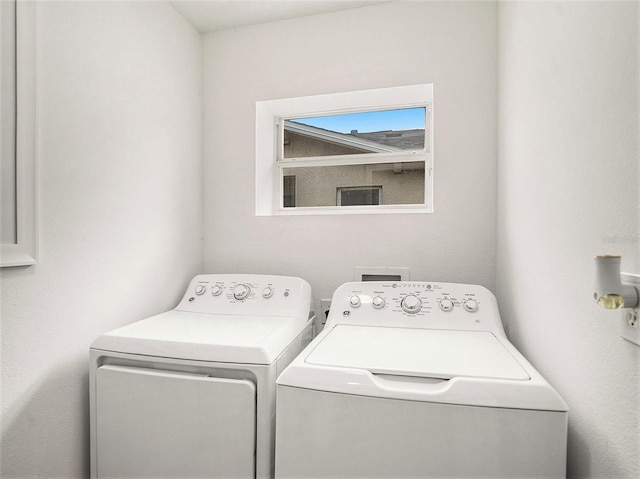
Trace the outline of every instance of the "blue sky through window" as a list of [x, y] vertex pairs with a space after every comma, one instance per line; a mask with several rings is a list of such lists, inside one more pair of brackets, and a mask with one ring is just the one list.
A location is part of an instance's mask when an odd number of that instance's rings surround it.
[[357, 130], [359, 133], [392, 130], [425, 129], [425, 107], [412, 108], [344, 114], [291, 119], [291, 121], [332, 131], [344, 133], [349, 133], [353, 130]]

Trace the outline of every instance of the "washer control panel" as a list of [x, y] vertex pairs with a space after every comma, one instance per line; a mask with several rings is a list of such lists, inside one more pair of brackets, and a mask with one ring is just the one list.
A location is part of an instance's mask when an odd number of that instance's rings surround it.
[[300, 278], [283, 276], [266, 275], [220, 274], [203, 274], [195, 277], [190, 283], [176, 310], [216, 314], [238, 314], [268, 316], [299, 314], [304, 311], [304, 316], [308, 315], [312, 298], [309, 284]]
[[454, 283], [414, 282], [353, 282], [342, 284], [334, 294], [326, 326], [344, 324], [443, 329], [478, 330], [489, 330], [504, 334], [495, 296], [483, 286]]

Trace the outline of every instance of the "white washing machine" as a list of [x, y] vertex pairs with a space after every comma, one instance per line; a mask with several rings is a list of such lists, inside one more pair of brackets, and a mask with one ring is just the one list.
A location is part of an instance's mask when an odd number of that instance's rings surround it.
[[114, 330], [97, 338], [90, 348], [90, 388], [91, 478], [273, 478], [275, 409], [275, 378], [312, 339], [311, 291], [308, 282], [298, 278], [279, 276], [228, 274], [197, 275], [191, 282], [183, 298], [175, 309]]
[[344, 284], [335, 291], [326, 327], [277, 379], [276, 478], [528, 478], [565, 478], [568, 411], [567, 404], [505, 337], [494, 295], [484, 287], [473, 285], [419, 282], [368, 282]]

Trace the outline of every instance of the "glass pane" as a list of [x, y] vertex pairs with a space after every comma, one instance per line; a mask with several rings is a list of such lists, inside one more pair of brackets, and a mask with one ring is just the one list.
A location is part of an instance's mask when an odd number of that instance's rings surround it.
[[283, 181], [283, 207], [296, 207], [296, 177], [293, 175], [290, 176], [284, 176]]
[[284, 119], [284, 127], [283, 146], [284, 158], [296, 158], [379, 153], [429, 149], [425, 143], [426, 115], [426, 107], [376, 111], [313, 117]]
[[337, 195], [337, 204], [341, 206], [375, 205], [381, 205], [381, 194], [382, 186], [377, 187], [360, 187], [338, 188]]
[[[380, 203], [350, 203], [354, 204], [379, 204], [383, 205], [424, 204], [425, 171], [423, 162], [407, 162], [403, 163], [387, 163], [363, 165], [323, 166], [287, 168], [283, 169], [284, 178], [295, 176], [295, 207], [315, 207], [338, 206], [339, 195], [344, 195], [345, 190], [368, 190], [377, 189]], [[283, 204], [288, 204], [286, 197], [288, 193], [286, 190], [283, 194]], [[358, 201], [355, 196], [346, 201]], [[342, 196], [342, 206], [347, 205], [344, 201], [345, 196]], [[378, 198], [370, 197], [372, 201]], [[289, 184], [289, 191], [293, 187]]]

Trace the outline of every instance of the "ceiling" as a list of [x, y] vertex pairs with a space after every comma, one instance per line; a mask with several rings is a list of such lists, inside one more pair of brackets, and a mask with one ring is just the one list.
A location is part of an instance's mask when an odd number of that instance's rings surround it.
[[248, 0], [174, 0], [169, 3], [202, 33], [228, 29], [242, 26], [258, 24], [325, 13], [351, 9], [381, 3], [385, 3], [390, 0]]

